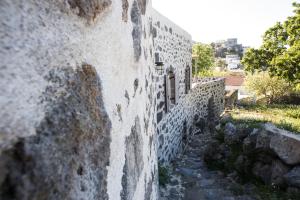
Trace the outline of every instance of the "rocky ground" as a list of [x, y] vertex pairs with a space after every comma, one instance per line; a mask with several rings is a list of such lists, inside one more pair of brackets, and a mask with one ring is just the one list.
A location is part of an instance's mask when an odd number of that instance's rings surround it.
[[208, 133], [195, 135], [194, 137], [187, 147], [186, 152], [175, 160], [169, 170], [171, 171], [169, 184], [168, 182], [165, 187], [161, 187], [161, 200], [179, 200], [183, 199], [188, 200], [217, 200], [221, 199], [228, 200], [247, 200], [256, 199], [255, 197], [251, 197], [252, 189], [251, 185], [246, 186], [243, 188], [234, 181], [230, 176], [226, 177], [223, 172], [214, 170], [209, 170], [204, 161], [203, 158], [206, 147], [211, 138], [211, 134], [207, 132]]
[[[161, 200], [179, 200], [181, 199], [190, 200], [265, 200], [300, 199], [299, 191], [300, 177], [300, 173], [297, 166], [290, 166], [281, 160], [279, 156], [270, 151], [267, 147], [269, 139], [265, 134], [256, 141], [266, 141], [258, 144], [264, 145], [266, 152], [271, 154], [260, 153], [263, 160], [255, 159], [248, 169], [245, 154], [242, 149], [236, 149], [239, 153], [233, 151], [230, 147], [236, 140], [242, 147], [245, 142], [245, 147], [251, 148], [249, 141], [252, 129], [243, 130], [241, 135], [233, 124], [224, 124], [223, 129], [227, 129], [220, 138], [218, 131], [204, 131], [204, 133], [198, 132], [189, 142], [183, 154], [179, 156], [168, 168], [168, 179], [165, 185], [160, 187], [160, 192]], [[277, 149], [278, 154], [282, 154], [282, 158], [286, 159], [286, 152]], [[294, 155], [294, 160], [285, 160], [294, 164], [299, 154]], [[293, 139], [292, 143], [297, 146], [298, 145]], [[284, 141], [288, 140], [285, 138], [280, 138]], [[242, 170], [251, 170], [245, 172]], [[270, 155], [274, 156], [271, 159]]]

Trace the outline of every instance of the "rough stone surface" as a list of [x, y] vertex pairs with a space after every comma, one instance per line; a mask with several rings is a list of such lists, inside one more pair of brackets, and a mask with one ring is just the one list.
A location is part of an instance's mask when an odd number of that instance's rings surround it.
[[139, 179], [144, 166], [143, 160], [142, 149], [143, 151], [142, 135], [140, 121], [138, 117], [136, 117], [135, 121], [135, 125], [132, 127], [130, 137], [129, 135], [126, 139], [126, 144], [125, 163], [123, 171], [124, 173], [122, 180], [122, 182], [123, 190], [121, 194], [121, 198], [125, 200], [133, 198], [134, 192], [136, 189], [137, 183]]
[[122, 20], [125, 22], [129, 21], [128, 20], [128, 9], [129, 5], [128, 0], [122, 0], [122, 10], [123, 8], [122, 15]]
[[93, 20], [100, 14], [109, 7], [112, 3], [112, 1], [110, 0], [67, 0], [67, 1], [71, 8], [75, 10], [79, 16], [86, 18], [88, 20]]
[[[203, 157], [205, 154], [205, 147], [212, 138], [212, 134], [208, 132], [204, 132], [203, 134], [194, 135], [187, 146], [186, 151], [181, 155], [177, 157], [175, 161], [171, 165], [171, 179], [165, 187], [160, 187], [160, 199], [165, 200], [216, 200], [262, 200], [255, 190], [255, 186], [247, 184], [243, 185], [238, 183], [228, 175], [227, 178], [221, 171], [210, 170], [204, 162]], [[232, 177], [237, 175], [231, 174]]]
[[300, 164], [300, 136], [281, 129], [276, 128], [274, 125], [266, 124], [265, 126], [266, 130], [271, 132], [274, 134], [271, 138], [270, 144], [270, 148], [287, 164], [293, 165], [298, 164]]
[[142, 23], [141, 12], [138, 5], [137, 1], [134, 1], [132, 6], [131, 13], [131, 20], [133, 24], [132, 36], [133, 42], [133, 46], [135, 61], [139, 61], [142, 51], [141, 43], [142, 31]]
[[271, 173], [271, 185], [275, 185], [279, 186], [284, 187], [284, 176], [288, 171], [289, 173], [290, 167], [284, 164], [281, 160], [277, 159], [272, 162]]
[[[32, 199], [119, 199], [122, 188], [121, 182], [125, 160], [125, 139], [129, 134], [135, 117], [139, 115], [142, 135], [139, 139], [145, 144], [142, 149], [144, 168], [139, 176], [148, 178], [154, 175], [151, 199], [156, 197], [157, 172], [155, 132], [156, 124], [154, 92], [156, 94], [152, 76], [154, 72], [152, 57], [153, 44], [150, 35], [149, 17], [151, 17], [151, 5], [145, 7], [145, 15], [142, 15], [143, 25], [143, 36], [140, 43], [143, 49], [143, 53], [148, 55], [148, 61], [143, 55], [136, 63], [133, 50], [132, 33], [133, 23], [129, 18], [133, 0], [128, 0], [128, 20], [126, 24], [122, 19], [122, 1], [63, 0], [49, 1], [30, 0], [22, 1], [1, 0], [0, 4], [1, 28], [0, 47], [0, 108], [0, 152], [1, 156], [0, 167], [0, 181], [1, 199]], [[134, 200], [144, 199], [145, 182], [140, 180], [130, 193], [135, 193]], [[148, 88], [141, 91], [141, 83], [134, 98], [132, 98], [134, 91], [133, 83], [136, 78], [142, 83], [148, 81]], [[97, 88], [101, 84], [95, 80], [100, 76], [102, 89]], [[99, 127], [109, 122], [111, 126], [109, 130], [107, 126]]]
[[255, 148], [255, 143], [252, 143], [249, 137], [248, 137], [244, 139], [243, 142], [243, 152], [245, 152], [247, 154], [252, 152]]
[[146, 11], [146, 8], [148, 0], [136, 0], [138, 1], [138, 5], [140, 10], [143, 15], [145, 15]]
[[285, 175], [284, 178], [286, 182], [289, 186], [300, 188], [300, 168], [299, 166], [294, 168], [291, 171]]
[[151, 200], [153, 188], [153, 181], [155, 180], [151, 179], [150, 179], [148, 183], [146, 185], [145, 191], [144, 200]]
[[[164, 144], [158, 148], [158, 157], [160, 161], [164, 161], [167, 163], [173, 159], [184, 147], [183, 139], [189, 141], [191, 136], [199, 132], [203, 132], [208, 120], [208, 115], [219, 116], [224, 108], [224, 104], [220, 102], [224, 97], [223, 93], [220, 91], [224, 90], [224, 79], [213, 79], [206, 82], [199, 83], [183, 98], [181, 100], [170, 112], [165, 115], [158, 125], [159, 133], [161, 135], [164, 137]], [[208, 104], [212, 94], [215, 94], [214, 100], [211, 104], [215, 105], [213, 110], [208, 109]], [[191, 131], [184, 131], [184, 129], [189, 130]], [[208, 114], [212, 112], [215, 114]]]
[[226, 123], [231, 121], [232, 119], [232, 117], [230, 113], [226, 112], [221, 116], [220, 123], [222, 124], [226, 124]]
[[224, 130], [224, 140], [226, 144], [233, 144], [239, 142], [239, 135], [238, 137], [236, 126], [230, 122], [229, 122], [227, 123], [226, 124]]
[[[37, 135], [20, 140], [12, 149], [2, 152], [1, 159], [1, 164], [5, 169], [5, 173], [0, 176], [5, 177], [0, 188], [1, 199], [75, 199], [79, 198], [88, 199], [107, 199], [107, 181], [106, 183], [107, 172], [106, 168], [109, 164], [110, 151], [109, 147], [111, 139], [110, 136], [111, 122], [105, 110], [102, 98], [102, 89], [100, 80], [94, 68], [90, 65], [84, 64], [75, 71], [71, 69], [59, 69], [51, 71], [46, 78], [51, 83], [47, 88], [45, 92], [44, 99], [50, 102], [49, 109], [44, 119], [37, 129]], [[61, 93], [60, 85], [64, 86], [64, 93]], [[56, 100], [55, 96], [59, 96]]]
[[273, 134], [264, 130], [265, 129], [261, 129], [258, 134], [256, 141], [256, 149], [269, 150], [270, 150], [270, 144], [271, 138]]
[[255, 163], [253, 168], [252, 171], [255, 176], [262, 179], [265, 184], [270, 185], [274, 185], [283, 187], [284, 185], [284, 181], [283, 176], [289, 171], [289, 167], [284, 164], [279, 160], [272, 160], [274, 161], [270, 164], [267, 164], [260, 161]]
[[[277, 139], [283, 135], [286, 135], [284, 130], [278, 129], [268, 124], [262, 125], [260, 129], [249, 129], [246, 124], [238, 124], [234, 126], [231, 122], [227, 122], [225, 126], [220, 124], [216, 134], [212, 134], [212, 139], [208, 141], [204, 151], [204, 159], [209, 165], [222, 170], [226, 173], [230, 173], [229, 178], [236, 180], [242, 179], [243, 181], [248, 180], [248, 177], [255, 177], [261, 180], [267, 185], [283, 189], [287, 189], [287, 186], [292, 187], [296, 186], [287, 184], [285, 176], [289, 173], [293, 165], [285, 163], [284, 157], [279, 156], [280, 154], [273, 149], [276, 148], [281, 147], [281, 151], [284, 155], [293, 148], [281, 144], [275, 147], [271, 147], [272, 140]], [[230, 133], [234, 132], [236, 134], [227, 134], [230, 136], [234, 135], [235, 138], [226, 139], [226, 132]], [[288, 135], [293, 138], [298, 136], [290, 134]], [[281, 138], [280, 142], [284, 142], [285, 138]]]
[[294, 134], [284, 130], [276, 128], [274, 125], [270, 124], [266, 124], [258, 131], [256, 143], [256, 148], [258, 149], [269, 150], [274, 152], [281, 159], [287, 164], [291, 165], [295, 165], [300, 163], [300, 136]]
[[[201, 117], [206, 119], [207, 99], [214, 95], [214, 104], [221, 105], [216, 94], [210, 92], [213, 88], [206, 86], [185, 98], [185, 70], [191, 68], [191, 36], [183, 30], [152, 9], [147, 0], [124, 0], [120, 1], [102, 0], [66, 0], [48, 1], [30, 0], [22, 1], [0, 0], [1, 29], [0, 46], [0, 108], [0, 176], [1, 198], [18, 199], [20, 195], [25, 199], [120, 199], [122, 189], [127, 198], [138, 200], [145, 198], [157, 199], [157, 150], [159, 133], [162, 133], [165, 159], [170, 160], [175, 153], [180, 151], [183, 132], [194, 133], [191, 129], [192, 119], [185, 126], [179, 124], [186, 119], [181, 118], [180, 113], [186, 115], [193, 110], [192, 106], [196, 105]], [[186, 101], [177, 115], [175, 109], [163, 131], [156, 121], [157, 112], [163, 111], [161, 123], [167, 119], [163, 101], [165, 97], [163, 75], [159, 76], [154, 66], [154, 54], [160, 52], [167, 69], [172, 65], [176, 76], [177, 102]], [[130, 140], [131, 127], [135, 122], [137, 115], [139, 119], [140, 134], [135, 141]], [[209, 93], [210, 95], [196, 102], [201, 93]], [[215, 92], [222, 91], [222, 84], [212, 83], [217, 88]], [[145, 196], [146, 191], [151, 191], [151, 196]], [[137, 149], [131, 150], [135, 144]], [[140, 84], [134, 84], [136, 79]], [[140, 149], [139, 144], [145, 144]]]

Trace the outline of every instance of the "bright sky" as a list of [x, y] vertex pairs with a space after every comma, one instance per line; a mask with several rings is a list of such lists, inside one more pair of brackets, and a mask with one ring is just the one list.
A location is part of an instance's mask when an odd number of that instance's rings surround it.
[[249, 46], [256, 47], [260, 46], [262, 41], [261, 37], [266, 30], [278, 21], [284, 21], [289, 16], [293, 14], [292, 2], [297, 0], [152, 0], [153, 7], [165, 16], [187, 31], [192, 35], [194, 41], [206, 43], [210, 43], [217, 40], [221, 40], [229, 38], [238, 38], [238, 43], [241, 43], [245, 46]]

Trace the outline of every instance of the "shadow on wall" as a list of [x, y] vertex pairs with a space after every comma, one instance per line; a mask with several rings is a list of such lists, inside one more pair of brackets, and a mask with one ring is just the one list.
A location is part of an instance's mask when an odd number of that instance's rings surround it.
[[216, 123], [217, 118], [216, 113], [214, 98], [212, 95], [208, 100], [207, 110], [208, 108], [207, 114], [208, 112], [207, 119], [207, 124], [208, 128], [214, 128], [214, 127]]

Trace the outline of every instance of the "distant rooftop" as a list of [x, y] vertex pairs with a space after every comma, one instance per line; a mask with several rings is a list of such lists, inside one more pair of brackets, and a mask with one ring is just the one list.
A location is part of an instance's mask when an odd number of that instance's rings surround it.
[[228, 86], [242, 86], [244, 82], [245, 78], [245, 76], [241, 74], [237, 74], [233, 75], [230, 75], [225, 77], [225, 85]]

